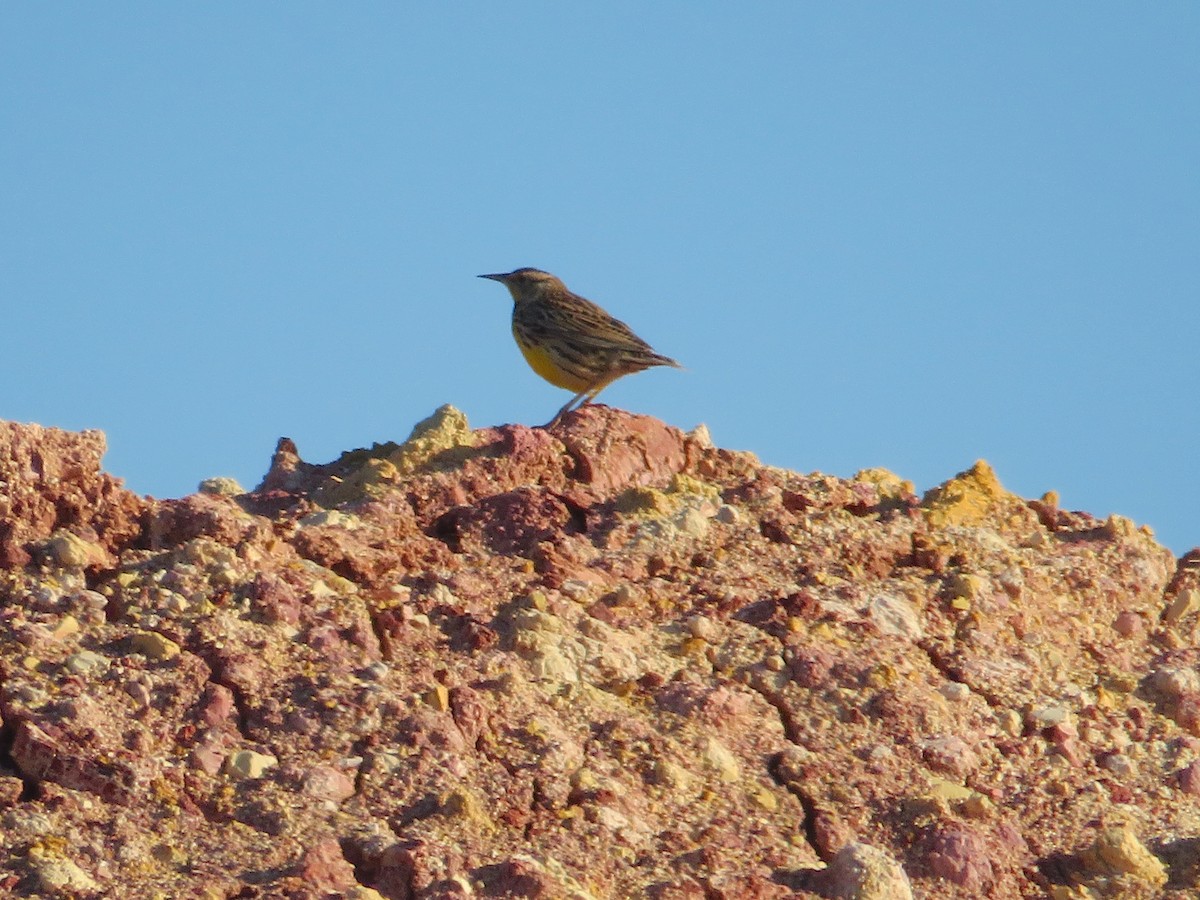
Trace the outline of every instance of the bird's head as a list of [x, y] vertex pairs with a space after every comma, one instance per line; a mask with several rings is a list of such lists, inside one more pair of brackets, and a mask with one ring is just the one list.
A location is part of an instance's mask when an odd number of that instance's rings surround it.
[[488, 274], [478, 276], [500, 282], [508, 288], [515, 302], [536, 298], [548, 289], [566, 289], [560, 279], [549, 273], [535, 268], [523, 267], [508, 273]]

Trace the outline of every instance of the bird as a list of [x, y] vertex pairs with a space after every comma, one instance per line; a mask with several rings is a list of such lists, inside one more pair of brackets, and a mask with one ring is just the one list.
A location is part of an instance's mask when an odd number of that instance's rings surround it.
[[570, 411], [590, 404], [603, 389], [618, 378], [656, 366], [682, 367], [677, 361], [658, 353], [626, 324], [612, 316], [598, 305], [570, 291], [559, 277], [535, 268], [525, 267], [507, 273], [485, 274], [477, 277], [498, 281], [507, 287], [513, 299], [512, 332], [519, 349], [534, 372], [555, 386], [574, 392], [573, 396], [544, 427], [553, 427]]

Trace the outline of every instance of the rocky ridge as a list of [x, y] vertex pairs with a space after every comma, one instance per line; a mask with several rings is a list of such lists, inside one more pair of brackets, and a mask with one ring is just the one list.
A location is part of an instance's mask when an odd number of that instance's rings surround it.
[[461, 413], [443, 406], [402, 444], [380, 445], [313, 466], [282, 439], [263, 483], [250, 493], [221, 478], [178, 500], [139, 498], [102, 471], [103, 435], [0, 423], [0, 894], [57, 897], [714, 898], [1193, 897], [1200, 885], [1200, 550], [1177, 560], [1145, 529], [1009, 494], [983, 462], [920, 497], [899, 476], [875, 469], [847, 479], [775, 469], [652, 419], [590, 406], [550, 430], [508, 426], [471, 431]]

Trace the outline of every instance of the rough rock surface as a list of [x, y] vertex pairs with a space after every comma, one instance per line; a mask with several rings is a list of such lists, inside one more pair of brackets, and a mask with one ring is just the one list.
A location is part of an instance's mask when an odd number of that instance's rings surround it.
[[983, 462], [919, 498], [894, 474], [875, 469], [847, 479], [782, 471], [647, 418], [591, 406], [550, 430], [510, 426], [471, 431], [460, 413], [443, 406], [406, 441], [348, 453], [329, 465], [306, 464], [284, 439], [261, 486], [245, 494], [226, 481], [176, 501], [136, 497], [99, 469], [104, 437], [0, 422], [0, 895], [147, 898], [724, 898], [1193, 897], [1200, 884], [1200, 550], [1177, 561], [1145, 529], [1010, 495]]

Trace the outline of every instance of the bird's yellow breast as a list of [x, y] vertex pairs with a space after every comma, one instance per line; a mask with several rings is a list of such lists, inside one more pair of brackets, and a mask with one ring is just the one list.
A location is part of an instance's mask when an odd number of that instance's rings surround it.
[[590, 387], [590, 383], [571, 374], [560, 367], [544, 347], [525, 343], [514, 328], [514, 337], [525, 359], [534, 372], [553, 385], [574, 392], [582, 391]]

